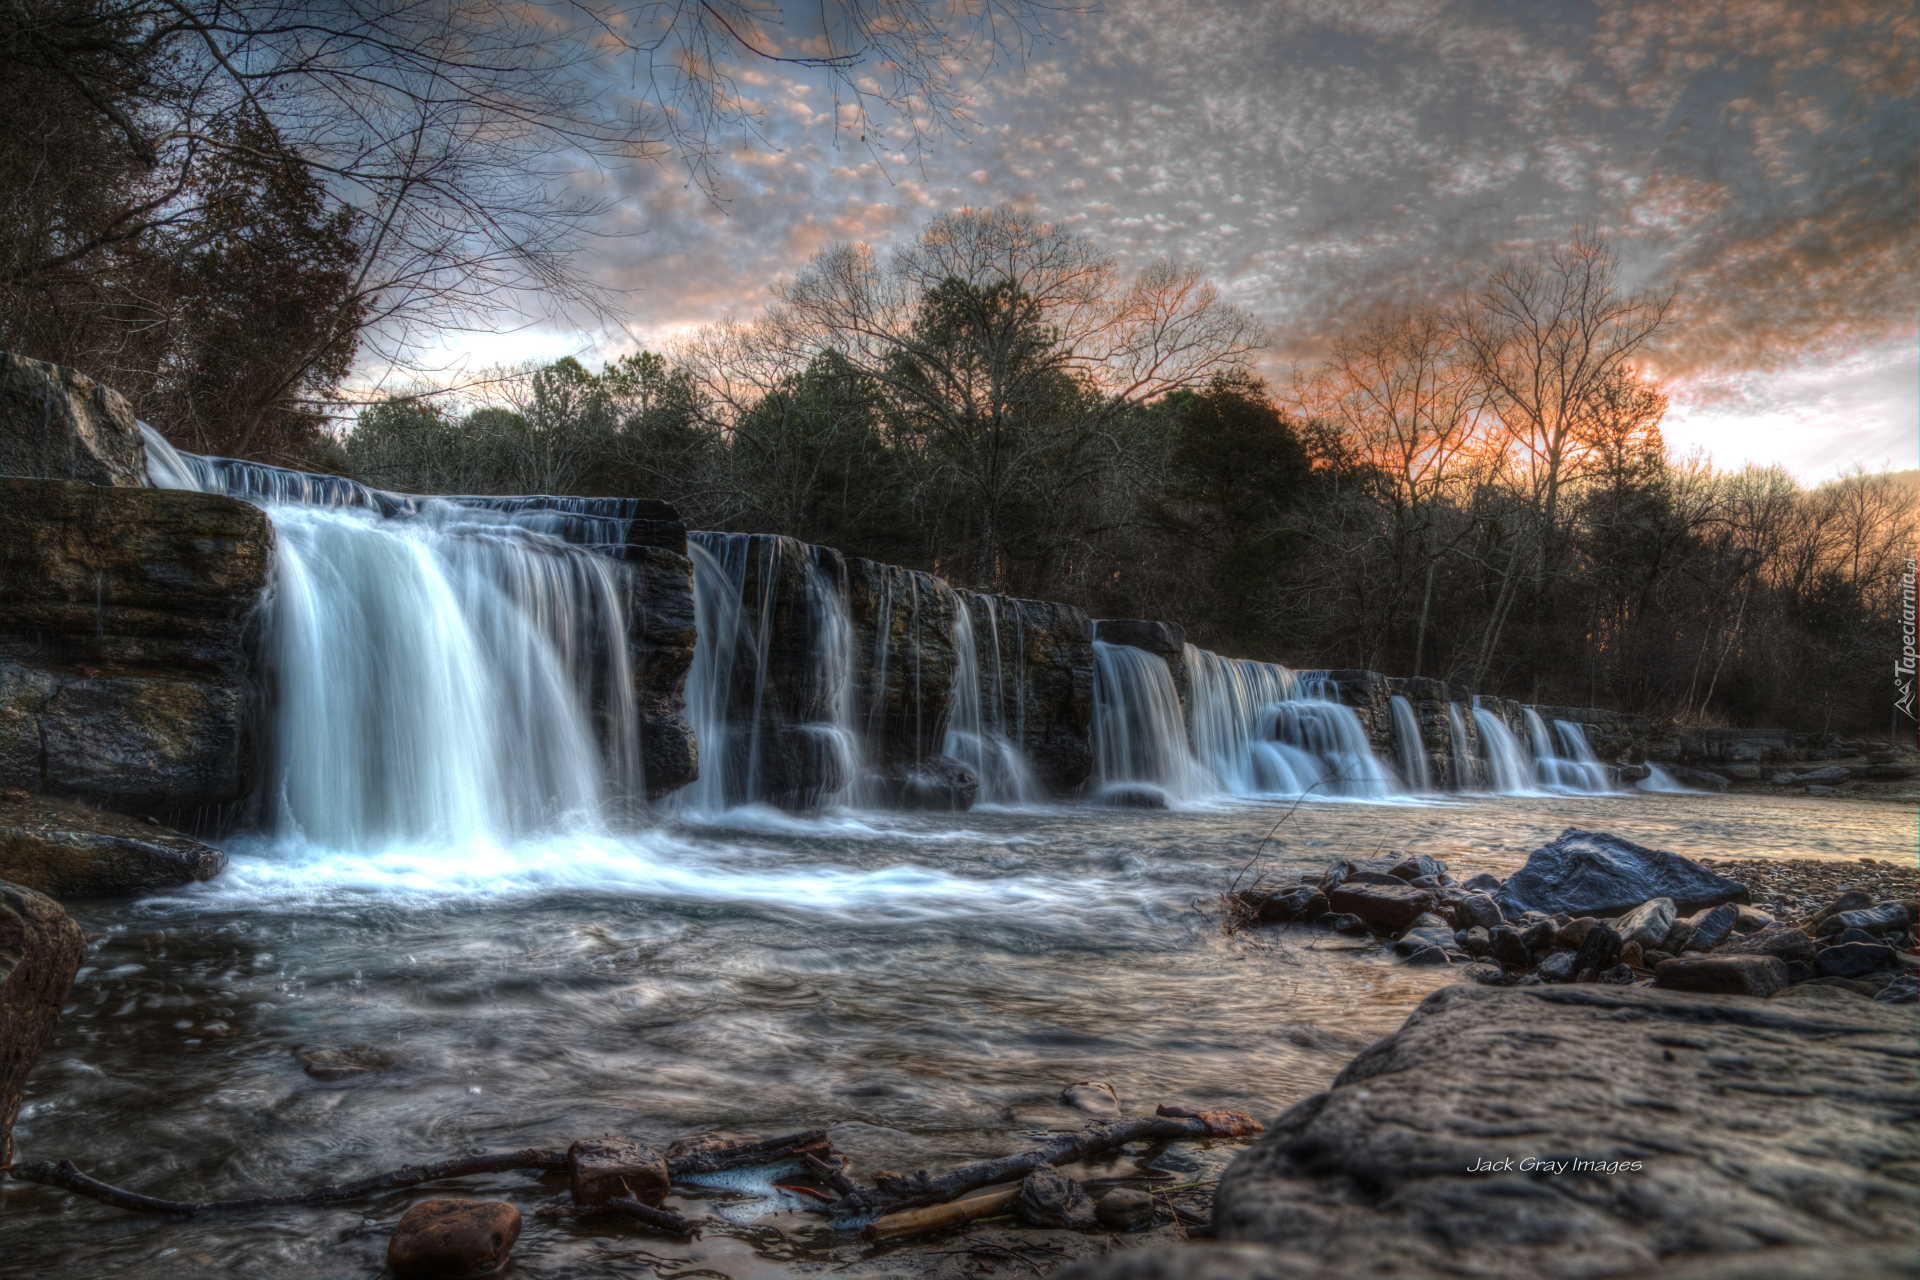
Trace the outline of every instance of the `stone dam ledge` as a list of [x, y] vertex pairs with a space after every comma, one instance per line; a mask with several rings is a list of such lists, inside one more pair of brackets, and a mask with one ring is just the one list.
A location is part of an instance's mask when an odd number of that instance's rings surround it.
[[1062, 1271], [1062, 1280], [1379, 1280], [1423, 1277], [1714, 1280], [1920, 1276], [1920, 1021], [1913, 1008], [1849, 999], [1779, 1001], [1598, 985], [1497, 990], [1459, 984], [1431, 994], [1398, 1031], [1357, 1055], [1326, 1090], [1299, 1101], [1227, 1169], [1214, 1201], [1214, 1243], [1128, 1254]]

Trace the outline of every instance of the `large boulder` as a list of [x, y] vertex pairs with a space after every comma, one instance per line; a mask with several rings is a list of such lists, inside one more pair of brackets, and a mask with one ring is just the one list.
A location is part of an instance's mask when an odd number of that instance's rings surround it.
[[147, 485], [145, 449], [129, 402], [116, 392], [71, 369], [9, 353], [0, 353], [0, 475], [65, 480], [100, 486], [139, 488]]
[[1912, 1247], [1920, 1234], [1920, 1186], [1898, 1175], [1920, 1162], [1920, 1134], [1888, 1119], [1920, 1108], [1920, 1090], [1911, 1067], [1913, 1015], [1861, 1000], [1845, 1006], [1597, 985], [1506, 988], [1450, 985], [1426, 999], [1398, 1032], [1364, 1051], [1324, 1091], [1300, 1101], [1228, 1169], [1215, 1198], [1215, 1235], [1268, 1247], [1274, 1264], [1219, 1274], [1348, 1277], [1578, 1277], [1665, 1274], [1655, 1269], [1708, 1255], [1759, 1260], [1774, 1246], [1791, 1245], [1840, 1258], [1865, 1245]]
[[1534, 851], [1521, 871], [1508, 878], [1494, 895], [1510, 918], [1525, 912], [1611, 917], [1624, 914], [1655, 898], [1670, 898], [1678, 911], [1690, 913], [1723, 903], [1750, 901], [1747, 887], [1679, 855], [1650, 849], [1608, 834], [1567, 828], [1556, 840]]
[[0, 880], [0, 1169], [12, 1163], [12, 1130], [21, 1106], [25, 1082], [37, 1058], [51, 1038], [75, 976], [87, 952], [84, 932], [53, 900], [32, 889]]
[[167, 828], [109, 812], [12, 792], [13, 798], [0, 802], [0, 877], [56, 898], [114, 896], [168, 888], [213, 878], [225, 868], [227, 860], [222, 851]]

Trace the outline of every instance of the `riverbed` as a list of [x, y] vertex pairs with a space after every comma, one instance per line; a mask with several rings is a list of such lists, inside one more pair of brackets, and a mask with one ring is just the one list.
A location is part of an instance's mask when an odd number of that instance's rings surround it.
[[[1335, 858], [1404, 849], [1448, 859], [1456, 873], [1508, 872], [1568, 825], [1600, 830], [1689, 856], [1913, 860], [1914, 809], [1907, 805], [1789, 797], [1620, 794], [1359, 802], [1223, 802], [1164, 813], [1041, 807], [941, 815], [851, 813], [804, 821], [759, 808], [627, 834], [590, 830], [529, 843], [351, 853], [239, 841], [222, 879], [167, 898], [67, 904], [95, 943], [56, 1038], [37, 1067], [15, 1136], [20, 1160], [69, 1158], [94, 1176], [154, 1195], [190, 1199], [290, 1190], [475, 1151], [553, 1145], [612, 1130], [656, 1142], [710, 1127], [770, 1134], [829, 1124], [861, 1177], [878, 1168], [935, 1170], [1024, 1147], [1079, 1118], [1056, 1102], [1063, 1084], [1108, 1080], [1131, 1113], [1164, 1101], [1271, 1117], [1328, 1082], [1355, 1052], [1393, 1028], [1448, 972], [1405, 968], [1306, 930], [1228, 937], [1217, 897], [1235, 878], [1316, 868]], [[391, 1224], [429, 1188], [337, 1205], [174, 1224], [133, 1217], [47, 1188], [3, 1183], [0, 1254], [19, 1275], [377, 1276]], [[464, 1181], [455, 1192], [512, 1198], [528, 1216], [512, 1274], [543, 1277], [665, 1275], [900, 1274], [900, 1260], [870, 1256], [788, 1193], [719, 1187], [703, 1209], [721, 1213], [698, 1244], [670, 1245], [620, 1229], [532, 1217], [564, 1183], [513, 1173]], [[316, 1079], [298, 1053], [350, 1049], [373, 1068], [344, 1078]], [[1217, 1170], [1234, 1147], [1168, 1152], [1160, 1167], [1178, 1172]]]

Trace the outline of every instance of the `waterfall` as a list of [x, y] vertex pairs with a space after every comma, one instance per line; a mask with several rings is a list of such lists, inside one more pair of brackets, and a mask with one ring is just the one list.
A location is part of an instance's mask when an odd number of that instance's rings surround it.
[[1190, 644], [1183, 648], [1189, 683], [1189, 723], [1193, 754], [1199, 766], [1207, 772], [1215, 789], [1242, 795], [1298, 792], [1317, 781], [1323, 772], [1314, 761], [1280, 751], [1267, 730], [1266, 712], [1275, 704], [1299, 697], [1299, 680], [1284, 666], [1241, 659], [1228, 659]]
[[1492, 791], [1504, 794], [1527, 794], [1537, 790], [1533, 766], [1514, 735], [1502, 719], [1492, 711], [1476, 706], [1472, 712], [1480, 740], [1486, 783]]
[[[688, 715], [700, 747], [700, 777], [673, 797], [678, 812], [711, 815], [742, 804], [771, 803], [789, 808], [810, 809], [847, 802], [859, 773], [859, 749], [849, 697], [851, 625], [845, 596], [802, 544], [778, 536], [697, 532], [688, 534], [688, 550], [694, 564], [696, 647], [687, 682]], [[788, 561], [802, 559], [796, 581]]]
[[1471, 740], [1459, 702], [1448, 702], [1448, 712], [1454, 789], [1463, 791], [1476, 789], [1481, 785], [1479, 763], [1476, 753], [1470, 748]]
[[269, 826], [278, 834], [339, 848], [369, 848], [400, 842], [463, 843], [630, 815], [643, 805], [640, 728], [629, 645], [626, 566], [482, 504], [384, 494], [349, 480], [181, 453], [143, 424], [151, 484], [239, 496], [265, 508], [276, 531], [264, 630], [273, 727], [264, 791]]
[[1157, 655], [1138, 648], [1095, 640], [1093, 644], [1095, 672], [1095, 709], [1093, 730], [1097, 760], [1097, 781], [1103, 788], [1124, 784], [1143, 784], [1161, 789], [1174, 798], [1185, 798], [1198, 789], [1178, 696], [1167, 663]]
[[1408, 699], [1400, 695], [1391, 695], [1389, 701], [1395, 736], [1395, 750], [1401, 775], [1409, 792], [1424, 793], [1432, 790], [1428, 758], [1417, 718]]
[[[1023, 754], [1005, 735], [1003, 673], [999, 649], [996, 597], [959, 592], [955, 612], [953, 646], [955, 655], [954, 688], [942, 752], [968, 766], [978, 779], [976, 803], [1023, 804], [1037, 800], [1037, 788]], [[986, 615], [990, 626], [991, 684], [984, 683], [971, 614], [976, 603]]]
[[1568, 748], [1565, 757], [1556, 750], [1555, 737], [1536, 710], [1530, 707], [1524, 710], [1537, 778], [1542, 785], [1562, 790], [1592, 793], [1610, 791], [1604, 768], [1593, 755], [1579, 726], [1562, 721], [1555, 722], [1561, 729], [1560, 741]]
[[1310, 683], [1305, 699], [1275, 704], [1267, 711], [1272, 739], [1318, 760], [1317, 777], [1311, 786], [1321, 795], [1377, 798], [1393, 795], [1402, 790], [1374, 754], [1365, 729], [1354, 709], [1334, 701], [1328, 688], [1318, 681]]
[[1689, 789], [1683, 785], [1668, 771], [1659, 765], [1648, 762], [1649, 773], [1647, 777], [1638, 781], [1635, 785], [1638, 790], [1651, 793], [1686, 793]]

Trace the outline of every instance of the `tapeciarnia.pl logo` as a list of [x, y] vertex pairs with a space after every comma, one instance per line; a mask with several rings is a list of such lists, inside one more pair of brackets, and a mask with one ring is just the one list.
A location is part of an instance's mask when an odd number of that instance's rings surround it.
[[1908, 558], [1903, 576], [1901, 617], [1903, 648], [1894, 668], [1896, 707], [1909, 718], [1920, 718], [1916, 716], [1916, 670], [1920, 665], [1920, 654], [1917, 650], [1916, 609], [1916, 586], [1920, 584], [1920, 563]]

